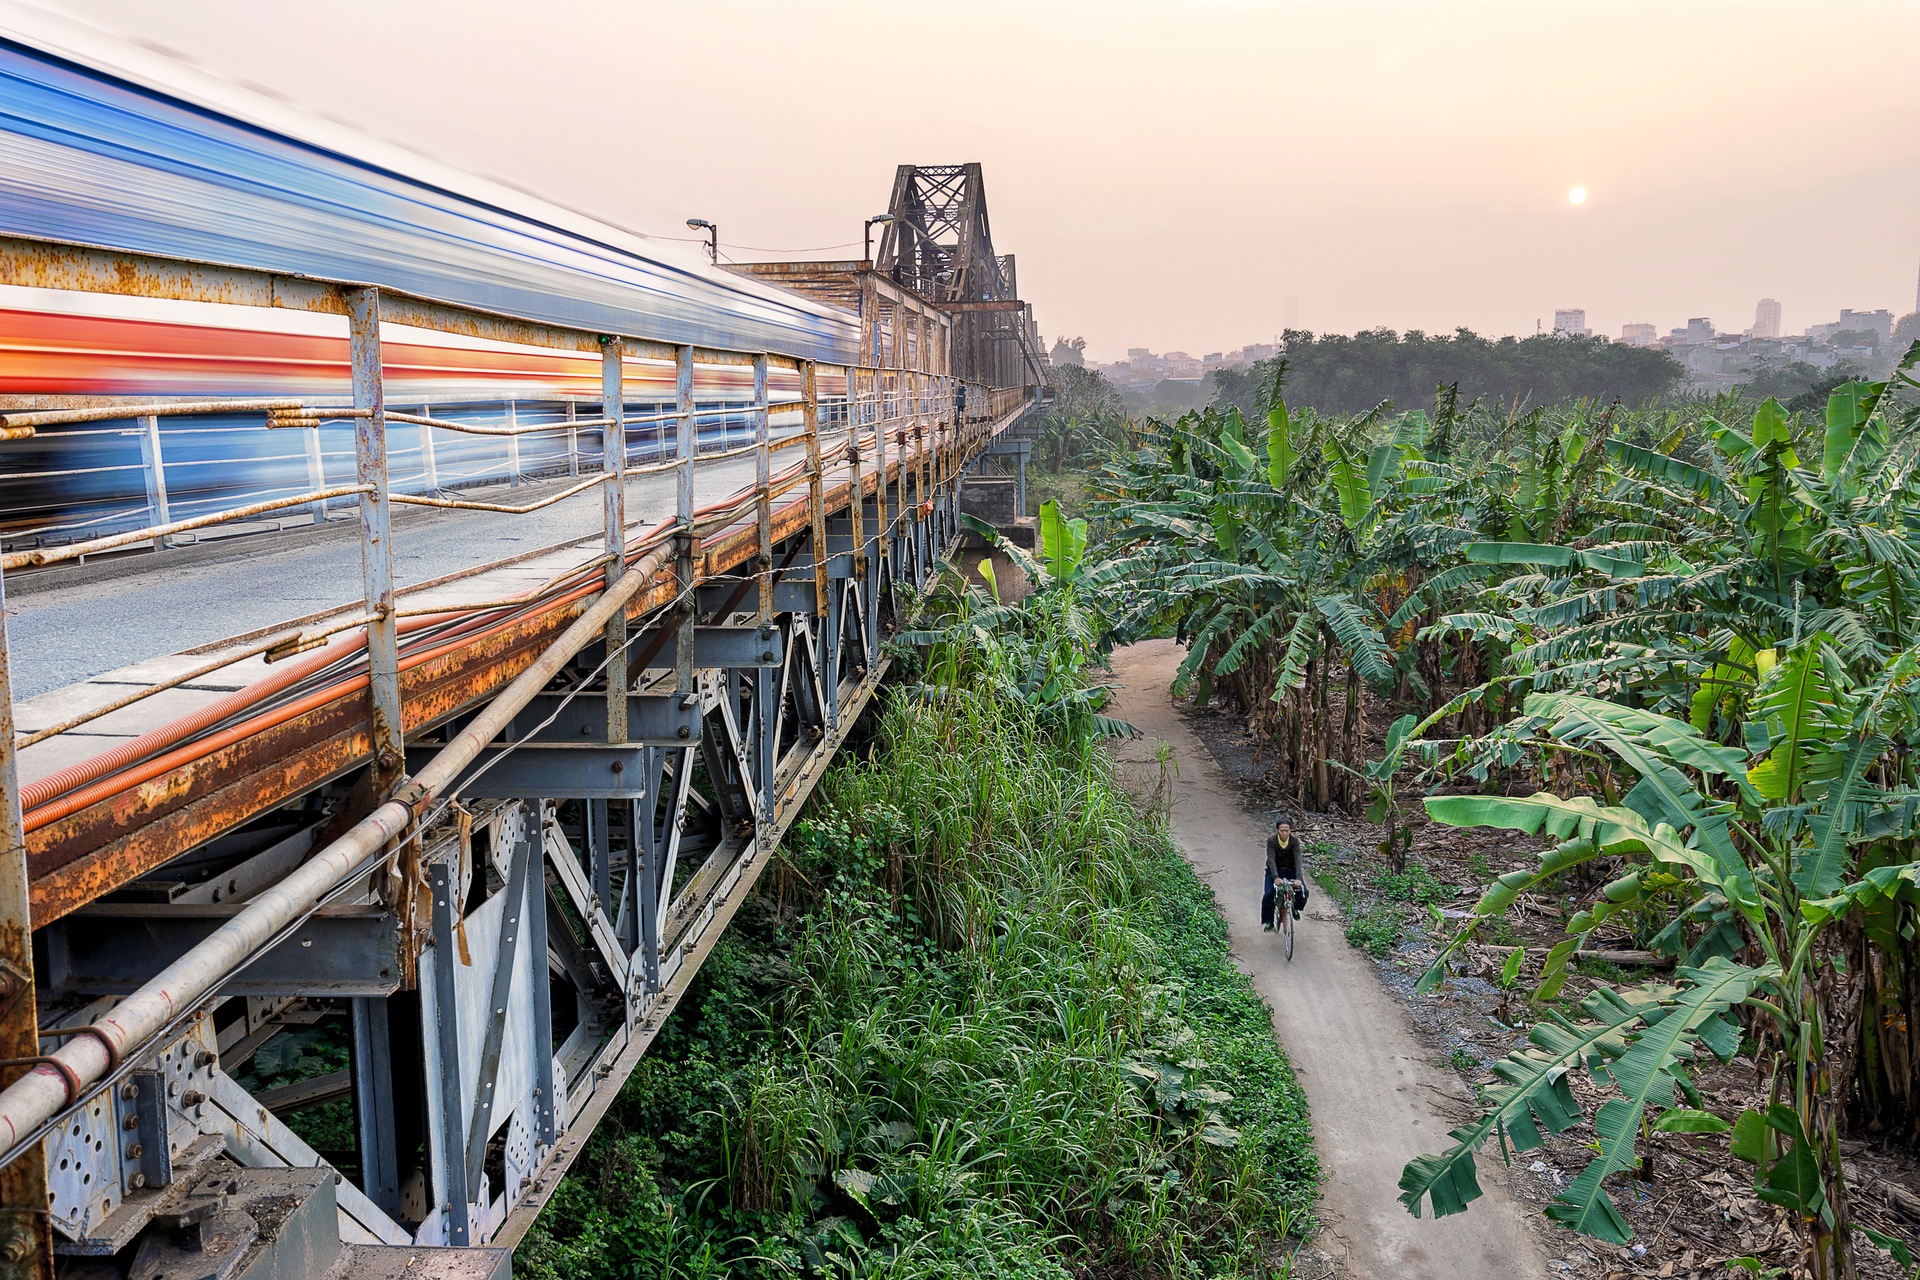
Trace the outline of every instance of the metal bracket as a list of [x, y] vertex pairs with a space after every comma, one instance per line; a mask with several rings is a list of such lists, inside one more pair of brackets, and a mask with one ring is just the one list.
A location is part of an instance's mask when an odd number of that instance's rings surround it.
[[125, 1157], [122, 1163], [124, 1192], [167, 1185], [173, 1180], [173, 1169], [167, 1129], [164, 1081], [160, 1071], [136, 1070], [131, 1073], [118, 1089], [119, 1132]]
[[[451, 790], [469, 799], [518, 799], [527, 798], [621, 800], [641, 799], [645, 794], [644, 745], [554, 744], [535, 742], [485, 749]], [[439, 749], [414, 748], [408, 751], [408, 770], [411, 774], [426, 764]]]

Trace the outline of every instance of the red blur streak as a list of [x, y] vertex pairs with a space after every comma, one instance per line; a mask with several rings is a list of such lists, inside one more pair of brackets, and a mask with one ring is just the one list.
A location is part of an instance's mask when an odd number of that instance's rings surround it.
[[[0, 395], [341, 395], [351, 384], [347, 338], [113, 317], [0, 308]], [[594, 354], [530, 349], [513, 350], [391, 339], [384, 346], [389, 400], [471, 391], [489, 398], [573, 398], [598, 402], [601, 382], [600, 361]], [[671, 398], [675, 376], [670, 365], [629, 360], [627, 382], [637, 399]], [[750, 390], [751, 370], [724, 366], [703, 369], [702, 390]]]

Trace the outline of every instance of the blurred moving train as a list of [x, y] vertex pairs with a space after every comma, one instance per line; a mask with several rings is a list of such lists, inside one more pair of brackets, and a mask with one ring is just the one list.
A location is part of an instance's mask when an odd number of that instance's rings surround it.
[[[427, 299], [565, 327], [852, 364], [858, 356], [858, 319], [849, 312], [708, 265], [696, 248], [623, 230], [369, 138], [40, 10], [0, 2], [0, 235], [375, 285]], [[307, 313], [27, 287], [15, 283], [0, 243], [0, 410], [184, 397], [346, 397], [350, 382], [345, 319]], [[153, 514], [153, 443], [174, 518], [304, 490], [313, 478], [301, 432], [268, 432], [260, 415], [159, 418], [157, 435], [133, 419], [56, 430], [0, 446], [0, 532], [12, 546], [148, 524]], [[599, 431], [568, 431], [569, 417], [599, 417], [599, 358], [386, 325], [388, 403], [456, 420], [554, 424], [554, 432], [508, 439], [434, 432], [428, 448], [416, 428], [394, 427], [389, 439], [395, 487], [416, 491], [599, 466]], [[702, 367], [696, 389], [702, 445], [746, 428], [747, 372]], [[672, 399], [669, 367], [629, 360], [629, 412], [643, 417]], [[351, 475], [351, 429], [344, 424], [321, 429], [325, 479]], [[671, 447], [671, 426], [641, 422], [628, 431], [631, 456]]]

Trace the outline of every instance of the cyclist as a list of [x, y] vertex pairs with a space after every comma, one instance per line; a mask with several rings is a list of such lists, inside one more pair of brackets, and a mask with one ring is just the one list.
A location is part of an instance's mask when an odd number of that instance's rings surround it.
[[1261, 920], [1264, 929], [1270, 931], [1276, 927], [1275, 912], [1276, 882], [1286, 880], [1294, 882], [1293, 916], [1299, 919], [1308, 899], [1303, 870], [1303, 843], [1293, 832], [1289, 816], [1282, 814], [1276, 818], [1274, 830], [1266, 842], [1263, 893], [1261, 903]]

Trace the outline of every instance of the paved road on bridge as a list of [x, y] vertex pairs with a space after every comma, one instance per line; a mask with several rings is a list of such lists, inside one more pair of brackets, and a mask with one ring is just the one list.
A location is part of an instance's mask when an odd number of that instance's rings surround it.
[[1414, 1219], [1398, 1201], [1398, 1181], [1406, 1160], [1449, 1144], [1445, 1106], [1468, 1101], [1457, 1077], [1432, 1065], [1405, 1012], [1377, 979], [1365, 957], [1344, 942], [1337, 911], [1324, 893], [1313, 896], [1291, 963], [1283, 959], [1277, 935], [1259, 931], [1258, 906], [1266, 823], [1242, 808], [1238, 793], [1172, 706], [1167, 690], [1185, 650], [1169, 639], [1122, 647], [1112, 659], [1120, 688], [1113, 711], [1145, 735], [1118, 748], [1121, 761], [1158, 776], [1158, 749], [1165, 743], [1178, 767], [1170, 783], [1172, 834], [1200, 876], [1214, 886], [1229, 929], [1233, 955], [1275, 1013], [1275, 1031], [1309, 1099], [1313, 1130], [1326, 1180], [1320, 1212], [1324, 1227], [1315, 1243], [1336, 1260], [1337, 1274], [1349, 1280], [1479, 1280], [1549, 1274], [1544, 1254], [1521, 1209], [1488, 1170], [1484, 1196], [1465, 1214], [1439, 1220]]
[[[236, 538], [166, 552], [9, 578], [7, 620], [14, 696], [19, 702], [161, 655], [172, 654], [355, 603], [362, 598], [358, 523], [351, 521]], [[595, 544], [603, 532], [603, 493], [596, 487], [538, 512], [513, 514], [396, 506], [394, 520], [395, 583], [400, 589], [463, 569], [577, 540]], [[643, 529], [674, 515], [675, 476], [669, 471], [635, 477], [627, 484], [627, 515], [633, 528]], [[721, 499], [753, 483], [754, 456], [745, 454], [696, 465], [696, 506]], [[564, 478], [508, 492], [504, 486], [469, 496], [489, 502], [522, 504], [578, 481]], [[775, 472], [795, 462], [796, 450], [774, 454]], [[829, 485], [843, 473], [830, 468]]]

